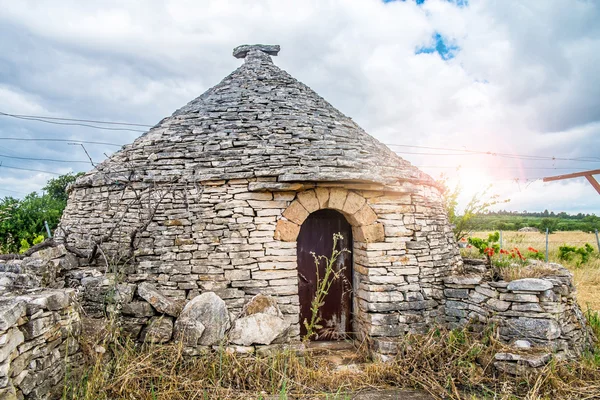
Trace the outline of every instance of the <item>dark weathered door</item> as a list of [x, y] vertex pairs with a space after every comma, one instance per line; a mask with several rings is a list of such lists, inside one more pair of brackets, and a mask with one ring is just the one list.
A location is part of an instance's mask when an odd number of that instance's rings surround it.
[[[314, 340], [330, 340], [341, 339], [351, 332], [352, 292], [352, 234], [351, 227], [342, 214], [333, 210], [320, 210], [311, 214], [302, 224], [297, 243], [298, 271], [299, 276], [300, 330], [302, 337], [307, 333], [303, 321], [311, 319], [311, 304], [316, 292], [317, 282], [316, 265], [311, 252], [320, 255], [331, 256], [333, 245], [333, 237], [334, 233], [340, 233], [343, 237], [337, 244], [337, 250], [346, 249], [349, 252], [343, 252], [338, 258], [334, 268], [335, 271], [342, 271], [340, 278], [334, 281], [325, 299], [325, 304], [321, 307], [322, 329], [317, 332], [318, 336]], [[326, 263], [323, 259], [319, 264], [319, 276], [323, 277]]]

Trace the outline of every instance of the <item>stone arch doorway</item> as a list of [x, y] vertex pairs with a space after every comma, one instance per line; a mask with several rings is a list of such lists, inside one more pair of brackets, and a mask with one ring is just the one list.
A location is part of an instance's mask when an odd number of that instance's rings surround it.
[[[338, 241], [337, 248], [349, 250], [340, 254], [334, 267], [334, 271], [342, 271], [340, 278], [333, 282], [321, 308], [322, 328], [318, 330], [316, 340], [333, 340], [345, 338], [352, 330], [352, 251], [353, 247], [352, 226], [341, 213], [330, 209], [323, 209], [311, 213], [302, 223], [297, 240], [297, 256], [299, 287], [300, 315], [300, 332], [302, 337], [306, 334], [305, 319], [310, 320], [312, 314], [311, 309], [311, 303], [316, 293], [317, 277], [317, 268], [312, 254], [330, 256], [333, 248], [333, 237], [334, 233], [340, 233], [343, 238]], [[321, 260], [319, 264], [319, 277], [323, 276], [325, 269], [325, 261]]]

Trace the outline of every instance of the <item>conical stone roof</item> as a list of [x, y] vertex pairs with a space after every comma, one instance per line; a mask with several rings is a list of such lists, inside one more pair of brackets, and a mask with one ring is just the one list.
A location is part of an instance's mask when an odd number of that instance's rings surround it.
[[76, 186], [98, 186], [128, 181], [166, 182], [171, 181], [201, 181], [263, 177], [274, 177], [280, 182], [319, 181], [353, 181], [392, 184], [401, 180], [417, 181], [432, 184], [432, 179], [408, 163], [370, 135], [304, 84], [298, 81], [273, 63], [270, 55], [276, 55], [280, 46], [253, 45], [237, 47], [233, 55], [244, 59], [244, 63], [218, 84], [180, 109], [79, 179]]

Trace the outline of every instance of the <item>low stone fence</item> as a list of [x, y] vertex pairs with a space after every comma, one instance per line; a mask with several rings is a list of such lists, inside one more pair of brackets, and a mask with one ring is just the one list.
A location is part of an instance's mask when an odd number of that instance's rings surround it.
[[510, 281], [491, 281], [486, 273], [474, 273], [445, 277], [445, 320], [450, 328], [462, 327], [468, 324], [476, 328], [495, 324], [498, 329], [498, 338], [509, 346], [509, 351], [496, 354], [495, 366], [502, 371], [514, 374], [526, 369], [544, 366], [553, 357], [560, 359], [575, 358], [588, 348], [594, 339], [575, 297], [575, 289], [570, 272], [558, 264], [550, 264], [551, 274], [538, 278], [527, 278]]
[[81, 329], [81, 324], [75, 301], [75, 291], [71, 289], [44, 290], [39, 288], [16, 295], [7, 295], [0, 298], [0, 400], [60, 398], [66, 374], [76, 374], [83, 363], [83, 357], [77, 340]]

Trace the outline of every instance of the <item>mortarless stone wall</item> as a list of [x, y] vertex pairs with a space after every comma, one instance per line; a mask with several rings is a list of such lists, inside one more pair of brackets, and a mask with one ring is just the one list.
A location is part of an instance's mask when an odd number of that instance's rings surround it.
[[83, 364], [83, 358], [78, 341], [81, 328], [81, 323], [74, 298], [76, 292], [72, 289], [34, 289], [18, 294], [0, 296], [0, 398], [9, 400], [60, 398], [66, 376], [72, 376], [78, 373], [79, 369]]
[[204, 292], [213, 292], [223, 299], [233, 317], [251, 297], [259, 293], [274, 296], [285, 318], [292, 326], [287, 339], [299, 339], [299, 312], [296, 240], [301, 224], [311, 212], [326, 208], [340, 211], [353, 226], [354, 292], [354, 328], [360, 337], [396, 337], [425, 330], [436, 321], [443, 321], [443, 277], [461, 263], [437, 188], [407, 183], [385, 188], [379, 185], [354, 185], [354, 190], [327, 184], [283, 184], [266, 180], [239, 179], [227, 181], [205, 182], [199, 190], [194, 186], [172, 185], [135, 245], [135, 260], [124, 263], [128, 249], [128, 233], [142, 223], [149, 209], [127, 209], [128, 190], [112, 190], [108, 187], [78, 189], [73, 192], [61, 226], [69, 233], [67, 242], [83, 250], [122, 220], [128, 222], [118, 227], [113, 237], [101, 244], [102, 254], [95, 263], [68, 272], [68, 286], [83, 288], [83, 306], [89, 316], [100, 317], [104, 315], [108, 290], [110, 286], [99, 273], [118, 273], [125, 303], [132, 302], [137, 305], [123, 310], [124, 323], [137, 338], [149, 319], [161, 314], [138, 304], [142, 300], [135, 288], [143, 282], [152, 283], [165, 297], [187, 301]]
[[484, 274], [453, 275], [444, 279], [446, 287], [444, 291], [446, 299], [445, 318], [450, 328], [465, 327], [468, 323], [473, 327], [481, 329], [492, 324], [497, 327], [498, 338], [509, 346], [510, 350], [496, 354], [495, 367], [502, 371], [513, 374], [521, 373], [530, 368], [542, 367], [553, 358], [559, 359], [570, 359], [578, 357], [585, 351], [590, 349], [595, 339], [576, 300], [576, 292], [570, 271], [557, 264], [548, 264], [554, 272], [539, 278], [527, 278], [510, 281], [492, 281]]

